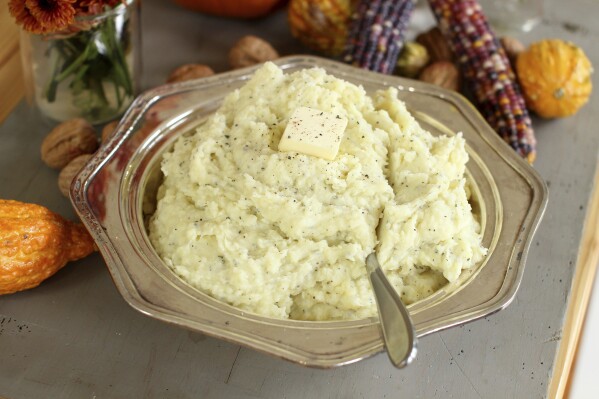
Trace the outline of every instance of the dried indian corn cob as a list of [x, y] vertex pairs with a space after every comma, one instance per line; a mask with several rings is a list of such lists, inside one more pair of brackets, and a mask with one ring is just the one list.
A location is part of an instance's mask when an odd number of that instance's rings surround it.
[[415, 3], [411, 0], [361, 0], [352, 16], [349, 33], [343, 56], [344, 61], [359, 67], [389, 74], [393, 72], [400, 51], [403, 46], [405, 31]]
[[476, 99], [477, 106], [488, 122], [506, 142], [531, 163], [535, 160], [535, 140], [531, 122], [521, 91], [504, 50], [488, 24], [480, 6], [476, 0], [428, 0], [436, 17], [441, 31], [448, 41], [461, 67], [465, 80]]

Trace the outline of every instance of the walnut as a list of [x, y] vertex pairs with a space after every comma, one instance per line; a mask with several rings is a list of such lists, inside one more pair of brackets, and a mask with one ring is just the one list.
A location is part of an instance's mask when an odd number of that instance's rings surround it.
[[258, 37], [249, 35], [242, 38], [232, 47], [229, 53], [229, 61], [230, 65], [233, 69], [246, 67], [279, 58], [279, 54], [277, 52], [269, 43]]
[[89, 160], [92, 156], [92, 154], [82, 154], [70, 161], [60, 172], [58, 178], [58, 186], [61, 192], [64, 196], [68, 198], [71, 184], [74, 178], [83, 167]]
[[526, 50], [526, 47], [517, 39], [507, 36], [505, 36], [500, 39], [500, 42], [504, 49], [513, 67], [515, 67], [515, 63], [518, 55]]
[[458, 68], [453, 63], [446, 61], [439, 61], [431, 64], [424, 69], [419, 76], [419, 80], [437, 85], [444, 88], [456, 91], [458, 91], [460, 87], [460, 76]]
[[115, 121], [110, 122], [103, 127], [101, 134], [101, 143], [104, 144], [113, 136], [116, 130], [116, 128], [119, 122], [119, 120], [115, 120]]
[[453, 53], [447, 41], [437, 26], [428, 31], [417, 36], [416, 41], [427, 48], [429, 56], [432, 62], [443, 61], [452, 61], [454, 57]]
[[98, 143], [95, 130], [85, 119], [79, 118], [63, 122], [54, 128], [43, 141], [41, 147], [41, 158], [50, 168], [61, 169], [73, 159], [82, 154], [87, 154], [92, 153], [98, 148]]
[[186, 64], [177, 68], [171, 72], [167, 80], [167, 83], [181, 82], [190, 80], [197, 79], [209, 76], [214, 75], [214, 71], [209, 66], [201, 64]]

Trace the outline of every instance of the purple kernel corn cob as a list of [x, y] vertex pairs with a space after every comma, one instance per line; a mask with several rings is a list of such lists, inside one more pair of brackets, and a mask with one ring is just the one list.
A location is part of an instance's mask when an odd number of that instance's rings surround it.
[[429, 0], [430, 6], [437, 19], [439, 28], [448, 41], [459, 63], [466, 82], [474, 96], [479, 110], [487, 121], [506, 142], [520, 155], [532, 163], [536, 155], [534, 134], [531, 121], [519, 86], [505, 52], [488, 24], [480, 6], [476, 0]]
[[352, 16], [349, 34], [343, 56], [344, 61], [356, 66], [378, 72], [389, 74], [393, 72], [401, 49], [404, 43], [404, 34], [414, 5], [412, 0], [360, 0], [355, 12]]

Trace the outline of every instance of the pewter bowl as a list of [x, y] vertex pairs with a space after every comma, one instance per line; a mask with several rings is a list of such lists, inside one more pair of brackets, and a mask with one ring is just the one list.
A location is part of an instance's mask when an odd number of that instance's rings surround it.
[[[156, 254], [148, 238], [144, 221], [154, 211], [156, 190], [161, 178], [159, 167], [161, 156], [180, 135], [190, 131], [218, 107], [225, 95], [244, 84], [258, 67], [253, 67], [199, 80], [163, 86], [149, 91], [137, 98], [120, 123], [115, 135], [91, 160], [75, 179], [71, 188], [71, 199], [79, 215], [97, 243], [119, 292], [132, 307], [151, 317], [242, 345], [307, 366], [330, 367], [352, 363], [384, 350], [377, 318], [349, 321], [313, 322], [273, 319], [245, 312], [212, 298], [188, 285], [171, 271]], [[335, 76], [364, 87], [368, 93], [390, 86], [396, 86], [411, 112], [422, 125], [434, 134], [452, 134], [461, 131], [466, 139], [470, 159], [467, 165], [467, 177], [473, 192], [472, 203], [483, 229], [483, 245], [489, 249], [487, 257], [476, 268], [463, 272], [458, 282], [446, 286], [429, 297], [408, 307], [419, 337], [486, 316], [507, 306], [514, 297], [521, 280], [530, 243], [544, 211], [547, 199], [547, 190], [541, 177], [495, 134], [471, 104], [460, 95], [425, 83], [367, 72], [339, 63], [315, 57], [295, 56], [279, 59], [276, 63], [287, 72], [318, 66]]]

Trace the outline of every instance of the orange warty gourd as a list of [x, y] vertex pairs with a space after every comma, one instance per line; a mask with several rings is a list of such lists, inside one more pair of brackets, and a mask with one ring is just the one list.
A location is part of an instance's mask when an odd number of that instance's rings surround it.
[[291, 0], [289, 4], [288, 13], [288, 19], [292, 35], [308, 47], [327, 55], [339, 55], [343, 50], [348, 33], [349, 21], [356, 0]]
[[533, 44], [524, 52], [518, 56], [516, 66], [518, 77], [521, 84], [524, 96], [528, 107], [540, 116], [546, 118], [564, 117], [574, 115], [588, 100], [592, 91], [591, 75], [593, 71], [590, 61], [581, 49], [572, 43], [557, 39], [543, 40]]
[[40, 205], [25, 203], [17, 201], [0, 199], [0, 295], [8, 294], [38, 286], [41, 282], [55, 273], [64, 266], [67, 262], [83, 258], [95, 250], [94, 242], [84, 226], [64, 219], [59, 215]]
[[173, 0], [178, 4], [191, 10], [217, 16], [244, 19], [257, 18], [266, 15], [275, 8], [278, 4], [282, 2], [281, 0]]

